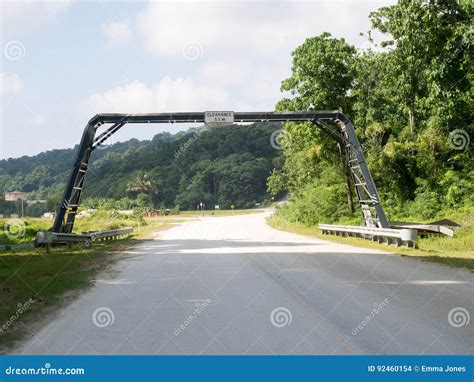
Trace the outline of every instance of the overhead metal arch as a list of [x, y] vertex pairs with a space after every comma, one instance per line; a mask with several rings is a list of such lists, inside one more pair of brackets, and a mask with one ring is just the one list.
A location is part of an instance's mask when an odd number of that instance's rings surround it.
[[[359, 202], [361, 212], [366, 225], [371, 227], [388, 228], [389, 224], [379, 198], [377, 190], [366, 162], [362, 148], [358, 140], [352, 123], [344, 114], [338, 111], [295, 111], [291, 112], [237, 112], [233, 113], [235, 123], [246, 122], [286, 122], [290, 121], [299, 122], [309, 121], [314, 123], [334, 138], [345, 148], [347, 164], [351, 174]], [[205, 112], [183, 112], [181, 113], [122, 114], [97, 114], [86, 125], [77, 153], [76, 157], [52, 230], [58, 233], [71, 233], [73, 228], [89, 164], [91, 153], [124, 125], [128, 123], [205, 123]], [[96, 137], [97, 128], [105, 124], [110, 125], [105, 131]], [[326, 123], [333, 121], [339, 126], [339, 131], [331, 127]]]

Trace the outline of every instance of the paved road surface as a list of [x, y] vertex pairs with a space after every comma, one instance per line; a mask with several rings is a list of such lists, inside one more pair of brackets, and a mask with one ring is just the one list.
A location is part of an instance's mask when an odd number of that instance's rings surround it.
[[[331, 243], [275, 230], [265, 224], [265, 213], [226, 217], [212, 217], [185, 223], [162, 233], [159, 239], [130, 248], [125, 258], [116, 264], [111, 272], [101, 275], [95, 286], [64, 310], [45, 327], [15, 351], [36, 354], [438, 354], [472, 354], [472, 324], [457, 327], [468, 313], [473, 314], [472, 273], [462, 270], [355, 247]], [[453, 311], [450, 324], [449, 312], [455, 308], [464, 308]]]

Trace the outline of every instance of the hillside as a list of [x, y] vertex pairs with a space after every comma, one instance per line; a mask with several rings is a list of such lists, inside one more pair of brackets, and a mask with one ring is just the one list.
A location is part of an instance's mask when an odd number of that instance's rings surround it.
[[[83, 195], [84, 206], [105, 206], [110, 203], [119, 208], [168, 208], [195, 209], [197, 203], [203, 201], [208, 209], [218, 205], [222, 208], [229, 208], [232, 204], [239, 208], [250, 208], [267, 198], [266, 181], [274, 166], [273, 161], [279, 152], [270, 144], [270, 135], [280, 125], [268, 124], [237, 125], [208, 128], [200, 127], [176, 134], [160, 133], [150, 140], [132, 140], [118, 143], [94, 152]], [[36, 215], [43, 210], [49, 210], [57, 205], [73, 162], [75, 149], [53, 150], [34, 156], [0, 160], [0, 194], [18, 189], [27, 192], [29, 199], [44, 199], [48, 201], [44, 207], [38, 206], [29, 214]], [[0, 200], [0, 213], [11, 213], [15, 204]]]

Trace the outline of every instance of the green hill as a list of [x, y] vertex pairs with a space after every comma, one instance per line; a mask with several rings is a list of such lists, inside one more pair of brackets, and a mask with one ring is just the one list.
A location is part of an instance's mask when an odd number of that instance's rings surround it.
[[[237, 125], [208, 128], [202, 127], [175, 134], [161, 133], [150, 140], [139, 141], [135, 139], [118, 143], [94, 152], [83, 195], [84, 206], [111, 205], [117, 208], [132, 208], [139, 207], [195, 209], [197, 203], [203, 201], [208, 209], [218, 205], [224, 209], [234, 205], [239, 208], [250, 208], [267, 199], [266, 180], [274, 167], [273, 162], [279, 152], [270, 144], [270, 136], [279, 124], [256, 124], [243, 126]], [[43, 210], [55, 208], [62, 194], [78, 146], [73, 149], [55, 150], [44, 152], [35, 156], [28, 156], [0, 161], [0, 194], [15, 190], [26, 191], [29, 199], [40, 199], [49, 201], [44, 205], [37, 205], [33, 211], [26, 211], [35, 216]], [[16, 205], [0, 199], [0, 213], [11, 213], [18, 209]]]

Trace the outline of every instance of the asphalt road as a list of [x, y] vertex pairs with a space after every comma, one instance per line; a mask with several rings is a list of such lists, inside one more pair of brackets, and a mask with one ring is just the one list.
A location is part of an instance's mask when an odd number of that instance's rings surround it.
[[225, 217], [210, 217], [190, 222], [161, 233], [159, 239], [129, 248], [124, 257], [107, 274], [102, 274], [96, 285], [67, 307], [14, 352], [33, 354], [458, 354], [471, 354], [473, 349], [472, 322], [466, 324], [469, 314], [473, 314], [472, 272], [370, 250], [332, 243], [275, 230], [267, 226], [263, 213]]

